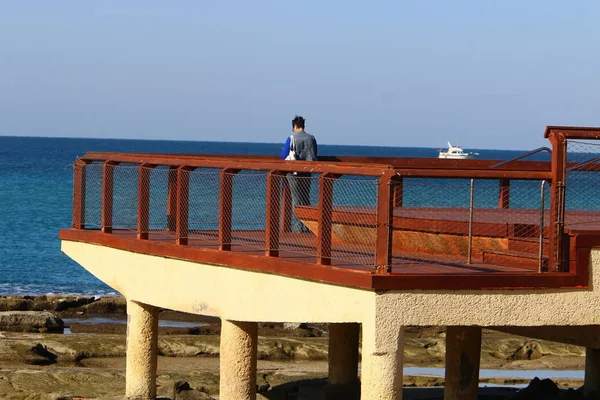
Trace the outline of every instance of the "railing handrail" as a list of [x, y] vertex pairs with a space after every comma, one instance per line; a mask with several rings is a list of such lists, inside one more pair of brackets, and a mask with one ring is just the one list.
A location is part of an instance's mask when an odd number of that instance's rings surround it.
[[291, 162], [282, 160], [278, 158], [270, 158], [247, 156], [242, 158], [229, 155], [171, 155], [140, 153], [89, 152], [78, 159], [84, 163], [97, 162], [107, 162], [157, 165], [177, 167], [228, 169], [265, 171], [328, 173], [347, 175], [379, 176], [393, 168], [396, 173], [405, 177], [475, 179], [543, 180], [552, 181], [550, 169], [540, 168], [540, 164], [529, 164], [527, 169], [493, 169], [482, 167], [478, 168], [456, 164], [451, 168], [434, 168], [417, 164], [395, 168], [390, 164], [364, 164], [346, 161], [297, 161]]
[[[75, 165], [73, 209], [73, 228], [85, 230], [85, 210], [86, 164], [102, 163], [101, 218], [102, 232], [111, 233], [112, 225], [114, 173], [119, 163], [137, 165], [138, 239], [148, 239], [147, 230], [149, 218], [149, 181], [152, 167], [171, 166], [167, 181], [167, 219], [173, 218], [177, 245], [187, 245], [189, 197], [189, 171], [198, 168], [214, 169], [220, 174], [219, 227], [219, 246], [227, 244], [227, 239], [231, 234], [231, 225], [233, 177], [237, 172], [247, 170], [267, 172], [265, 198], [266, 206], [265, 255], [276, 257], [280, 230], [286, 232], [278, 216], [287, 215], [290, 196], [278, 190], [281, 177], [287, 172], [303, 172], [320, 174], [318, 215], [319, 227], [316, 265], [329, 265], [331, 257], [331, 233], [333, 181], [343, 175], [375, 176], [377, 183], [375, 273], [391, 272], [392, 228], [394, 221], [394, 208], [403, 206], [403, 178], [499, 179], [498, 208], [510, 208], [510, 180], [541, 180], [551, 184], [550, 201], [550, 217], [548, 229], [548, 272], [566, 272], [569, 266], [568, 258], [563, 259], [564, 208], [565, 204], [565, 173], [599, 161], [600, 157], [576, 164], [566, 163], [566, 138], [600, 139], [600, 128], [549, 127], [547, 133], [553, 148], [542, 147], [507, 161], [485, 160], [443, 160], [432, 158], [415, 158], [327, 156], [313, 162], [300, 161], [288, 162], [273, 156], [198, 154], [167, 154], [90, 152], [79, 158]], [[545, 150], [551, 154], [552, 161], [520, 161], [524, 158]], [[544, 195], [542, 190], [539, 234], [544, 236]], [[600, 171], [600, 167], [593, 166], [594, 171]], [[223, 246], [220, 250], [228, 250]]]
[[551, 171], [542, 171], [502, 170], [480, 169], [466, 169], [444, 170], [420, 169], [396, 169], [396, 172], [403, 177], [408, 178], [436, 178], [459, 179], [483, 179], [522, 180], [545, 180], [552, 181], [552, 176]]
[[224, 158], [202, 157], [187, 158], [175, 155], [167, 157], [160, 156], [128, 155], [116, 153], [107, 153], [101, 154], [89, 153], [77, 160], [85, 163], [98, 162], [127, 163], [142, 165], [146, 164], [156, 166], [163, 166], [197, 168], [229, 169], [236, 170], [273, 171], [290, 172], [327, 173], [347, 175], [381, 176], [385, 171], [392, 170], [391, 166], [374, 164], [366, 165], [351, 163], [340, 163], [304, 161], [291, 161], [277, 160], [267, 161], [263, 160], [233, 159]]
[[499, 166], [507, 164], [527, 157], [538, 153], [543, 151], [547, 151], [550, 155], [552, 154], [552, 150], [550, 148], [546, 147], [541, 147], [536, 149], [518, 156], [512, 159], [500, 162], [491, 166], [491, 168], [496, 168]]
[[[388, 166], [399, 168], [434, 169], [438, 168], [451, 169], [485, 169], [490, 168], [501, 160], [468, 160], [459, 160], [431, 158], [397, 157], [384, 157], [346, 156], [318, 156], [318, 162], [331, 163], [346, 163]], [[91, 159], [95, 161], [101, 161], [115, 156], [119, 156], [152, 158], [170, 158], [174, 157], [182, 159], [203, 160], [210, 159], [241, 160], [254, 162], [259, 161], [277, 162], [282, 161], [278, 156], [268, 155], [251, 155], [245, 154], [241, 155], [229, 154], [184, 154], [162, 153], [134, 153], [112, 152], [88, 152], [80, 159]], [[550, 170], [551, 166], [549, 161], [521, 161], [512, 164], [504, 169], [511, 170]]]

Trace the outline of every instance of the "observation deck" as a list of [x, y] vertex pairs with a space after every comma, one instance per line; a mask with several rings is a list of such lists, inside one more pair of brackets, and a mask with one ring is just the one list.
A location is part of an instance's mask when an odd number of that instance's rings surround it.
[[[231, 350], [222, 342], [222, 373], [235, 380], [236, 354], [255, 351], [256, 322], [331, 322], [331, 339], [350, 338], [350, 347], [330, 349], [330, 382], [346, 384], [357, 379], [358, 329], [363, 328], [362, 398], [401, 398], [401, 337], [405, 325], [450, 325], [450, 340], [475, 337], [482, 327], [539, 328], [539, 336], [547, 337], [550, 325], [579, 327], [600, 324], [600, 298], [594, 286], [593, 248], [600, 245], [600, 128], [548, 127], [545, 134], [552, 148], [537, 149], [550, 153], [549, 161], [530, 161], [527, 154], [516, 160], [467, 160], [367, 157], [321, 157], [317, 162], [283, 161], [271, 156], [143, 154], [90, 152], [79, 158], [74, 167], [73, 227], [60, 231], [63, 251], [128, 298], [136, 338], [146, 345], [131, 344], [127, 354], [140, 354], [152, 348], [156, 333], [148, 339], [146, 325], [155, 321], [158, 307], [221, 317]], [[128, 365], [128, 395], [152, 398], [154, 350], [152, 359]], [[447, 383], [460, 399], [472, 398], [473, 387], [452, 386], [462, 378], [459, 358], [449, 354]], [[221, 385], [221, 399], [252, 398], [252, 385], [243, 380], [232, 388]], [[289, 178], [300, 180], [306, 202], [293, 206]], [[578, 329], [558, 338], [588, 346]], [[255, 360], [244, 371], [249, 377], [256, 372]], [[304, 231], [293, 231], [294, 220], [300, 221]], [[524, 312], [536, 314], [534, 323]]]

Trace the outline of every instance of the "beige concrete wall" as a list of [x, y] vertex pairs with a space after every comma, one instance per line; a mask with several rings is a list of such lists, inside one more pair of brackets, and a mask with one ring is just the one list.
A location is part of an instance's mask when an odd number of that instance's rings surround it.
[[600, 253], [600, 249], [593, 249], [591, 256], [591, 287], [596, 289], [509, 290], [455, 291], [390, 291], [377, 297], [377, 312], [386, 314], [394, 313], [402, 325], [435, 325], [520, 326], [565, 325], [596, 325], [600, 324]]
[[[596, 325], [600, 324], [600, 291], [569, 289], [533, 290], [431, 291], [390, 291], [379, 294], [369, 291], [311, 282], [293, 278], [252, 272], [145, 255], [89, 244], [63, 241], [62, 248], [64, 252], [106, 283], [132, 300], [186, 312], [216, 316], [238, 321], [343, 322], [362, 322], [377, 319], [393, 320], [402, 325], [474, 325], [485, 326]], [[592, 287], [597, 288], [600, 282], [600, 250], [592, 250]]]
[[201, 264], [134, 253], [96, 245], [74, 242], [62, 241], [62, 250], [94, 275], [131, 300], [184, 312], [215, 316], [237, 321], [330, 322], [359, 322], [374, 309], [375, 294], [367, 290], [360, 290], [333, 285], [323, 284], [269, 274], [256, 273], [230, 268]]

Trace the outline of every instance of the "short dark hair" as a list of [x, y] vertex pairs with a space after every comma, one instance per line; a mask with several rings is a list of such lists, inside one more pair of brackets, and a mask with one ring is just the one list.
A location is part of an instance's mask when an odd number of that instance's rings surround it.
[[296, 115], [292, 122], [292, 127], [297, 127], [303, 129], [305, 128], [305, 119], [301, 116]]

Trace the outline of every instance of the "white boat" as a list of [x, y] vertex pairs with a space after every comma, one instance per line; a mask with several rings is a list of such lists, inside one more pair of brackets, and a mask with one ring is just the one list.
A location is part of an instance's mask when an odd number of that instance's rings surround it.
[[458, 146], [454, 146], [449, 142], [447, 142], [448, 146], [448, 150], [439, 149], [439, 158], [450, 159], [470, 159], [479, 153], [469, 153], [465, 152], [462, 148]]

